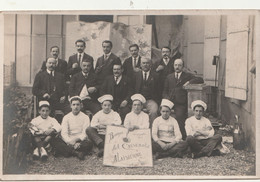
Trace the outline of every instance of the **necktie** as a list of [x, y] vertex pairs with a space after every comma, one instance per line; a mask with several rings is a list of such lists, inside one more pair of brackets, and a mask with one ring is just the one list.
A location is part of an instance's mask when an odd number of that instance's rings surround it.
[[86, 73], [84, 76], [86, 80], [88, 75]]
[[117, 85], [118, 78], [116, 75], [115, 80], [115, 81]]
[[105, 60], [109, 59], [108, 58], [108, 55], [105, 55]]
[[52, 77], [54, 76], [53, 71], [51, 71], [50, 74]]
[[175, 76], [178, 81], [179, 77], [179, 76], [177, 72]]
[[81, 60], [81, 54], [79, 54], [79, 60], [78, 60], [80, 64]]
[[134, 68], [136, 68], [136, 58], [134, 58]]
[[144, 75], [144, 79], [146, 82], [147, 78], [147, 72], [145, 72]]

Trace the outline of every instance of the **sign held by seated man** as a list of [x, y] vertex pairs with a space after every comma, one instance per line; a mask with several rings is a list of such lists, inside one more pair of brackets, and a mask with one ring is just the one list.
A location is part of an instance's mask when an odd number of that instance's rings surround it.
[[107, 128], [105, 144], [104, 156], [103, 163], [104, 165], [122, 167], [153, 167], [152, 155], [151, 140], [151, 135], [149, 129], [142, 129], [131, 131], [127, 129], [122, 127], [112, 126], [108, 126]]

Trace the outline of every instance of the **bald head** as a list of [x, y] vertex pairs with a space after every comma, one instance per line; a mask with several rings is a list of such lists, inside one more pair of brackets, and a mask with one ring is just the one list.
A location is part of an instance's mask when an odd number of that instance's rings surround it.
[[143, 57], [141, 59], [141, 69], [146, 72], [150, 70], [151, 66], [151, 59], [150, 59]]
[[184, 64], [183, 60], [181, 59], [176, 59], [174, 62], [174, 68], [175, 72], [180, 73], [178, 72], [182, 72]]

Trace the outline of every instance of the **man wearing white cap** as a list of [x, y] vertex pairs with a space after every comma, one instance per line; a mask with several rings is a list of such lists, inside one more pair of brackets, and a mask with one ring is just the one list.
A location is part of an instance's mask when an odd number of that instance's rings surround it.
[[144, 109], [148, 111], [149, 117], [150, 127], [152, 123], [157, 116], [159, 99], [159, 79], [158, 74], [151, 70], [151, 59], [150, 59], [143, 57], [141, 59], [141, 71], [136, 73], [135, 75], [134, 84], [134, 92], [137, 93], [141, 94], [145, 97], [146, 101], [144, 105]]
[[192, 102], [191, 107], [193, 109], [194, 115], [186, 120], [186, 124], [185, 128], [187, 133], [187, 138], [186, 140], [190, 147], [192, 154], [192, 158], [197, 158], [203, 156], [208, 156], [215, 155], [219, 154], [219, 152], [217, 148], [216, 150], [216, 146], [221, 143], [222, 139], [222, 138], [219, 134], [215, 135], [214, 134], [214, 130], [211, 124], [210, 120], [202, 116], [204, 112], [207, 108], [207, 104], [200, 100], [197, 100]]
[[91, 126], [87, 128], [86, 132], [91, 140], [95, 143], [99, 150], [98, 157], [99, 157], [103, 156], [104, 146], [104, 142], [106, 131], [106, 127], [109, 125], [121, 125], [122, 122], [120, 117], [118, 113], [112, 110], [113, 95], [104, 95], [100, 97], [99, 96], [98, 100], [101, 104], [102, 110], [101, 110], [94, 115], [91, 121]]
[[174, 68], [174, 73], [169, 74], [166, 78], [164, 85], [163, 94], [163, 98], [169, 99], [170, 100], [175, 104], [173, 110], [174, 108], [174, 113], [175, 117], [178, 122], [182, 135], [182, 139], [185, 140], [186, 138], [185, 125], [185, 121], [188, 116], [188, 101], [187, 92], [183, 87], [189, 84], [196, 84], [203, 83], [203, 79], [199, 77], [195, 77], [195, 76], [189, 73], [183, 71], [184, 65], [184, 63], [182, 59], [176, 59], [173, 64]]
[[147, 114], [142, 111], [143, 105], [144, 103], [145, 105], [146, 99], [140, 94], [133, 94], [135, 95], [131, 96], [132, 104], [132, 111], [126, 115], [126, 117], [124, 123], [124, 127], [128, 128], [131, 131], [135, 129], [144, 129], [149, 128], [149, 118], [148, 114]]
[[59, 123], [58, 123], [56, 119], [49, 116], [50, 110], [50, 106], [49, 102], [45, 101], [40, 101], [39, 104], [39, 113], [40, 115], [32, 120], [29, 124], [29, 128], [33, 136], [33, 141], [36, 146], [35, 151], [34, 149], [33, 155], [34, 159], [37, 159], [41, 157], [42, 161], [47, 159], [47, 153], [45, 149], [46, 149], [50, 142], [59, 131], [60, 133], [61, 127]]
[[153, 152], [155, 155], [157, 159], [170, 156], [171, 157], [183, 157], [183, 156], [187, 150], [188, 146], [187, 142], [182, 141], [182, 136], [177, 122], [174, 118], [170, 116], [171, 110], [171, 109], [174, 105], [171, 101], [166, 99], [162, 99], [160, 110], [161, 116], [158, 117], [154, 120], [152, 128], [152, 135], [153, 141], [152, 146]]
[[81, 111], [82, 103], [81, 99], [79, 96], [75, 96], [70, 98], [70, 104], [72, 111], [66, 115], [64, 117], [62, 121], [61, 128], [62, 126], [61, 133], [61, 138], [57, 138], [52, 142], [54, 142], [53, 146], [54, 146], [56, 156], [61, 155], [66, 156], [64, 157], [74, 156], [78, 157], [81, 160], [83, 160], [85, 155], [89, 153], [92, 148], [93, 145], [86, 134], [86, 129], [89, 127], [90, 123], [89, 117]]

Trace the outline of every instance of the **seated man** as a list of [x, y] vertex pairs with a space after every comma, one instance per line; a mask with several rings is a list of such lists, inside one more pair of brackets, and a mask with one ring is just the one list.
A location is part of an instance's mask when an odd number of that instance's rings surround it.
[[152, 149], [157, 159], [170, 156], [171, 157], [181, 157], [181, 159], [186, 152], [188, 147], [188, 146], [187, 142], [182, 141], [182, 136], [179, 127], [178, 122], [174, 118], [170, 116], [171, 110], [174, 105], [170, 100], [164, 99], [163, 99], [161, 103], [160, 110], [161, 116], [158, 117], [154, 120], [152, 128], [152, 136], [153, 140], [152, 145]]
[[39, 104], [39, 111], [40, 115], [32, 120], [29, 124], [29, 128], [33, 136], [33, 141], [36, 146], [36, 147], [33, 153], [33, 159], [37, 159], [41, 157], [42, 160], [46, 160], [48, 156], [46, 150], [44, 149], [48, 148], [50, 140], [61, 130], [61, 127], [57, 120], [49, 116], [50, 110], [50, 106], [48, 102], [46, 101], [40, 101]]
[[83, 104], [83, 108], [82, 109], [84, 113], [86, 110], [90, 110], [93, 115], [101, 109], [100, 104], [96, 101], [97, 97], [97, 92], [98, 88], [97, 83], [96, 76], [94, 72], [91, 72], [92, 66], [93, 68], [92, 63], [91, 61], [87, 59], [83, 59], [80, 64], [81, 68], [81, 72], [76, 73], [72, 76], [69, 88], [69, 93], [70, 97], [77, 96], [81, 98]]
[[122, 75], [123, 69], [121, 64], [117, 64], [116, 62], [113, 66], [113, 75], [107, 76], [101, 87], [100, 92], [101, 95], [110, 94], [114, 97], [113, 104], [113, 110], [119, 113], [122, 120], [122, 122], [125, 118], [126, 114], [130, 112], [131, 111], [130, 106], [130, 98], [133, 93], [133, 88], [132, 83], [130, 79], [124, 75]]
[[190, 147], [192, 154], [192, 158], [197, 158], [203, 156], [219, 155], [220, 153], [218, 149], [216, 149], [216, 146], [221, 143], [222, 139], [222, 138], [219, 134], [215, 135], [214, 134], [214, 130], [211, 124], [210, 120], [204, 117], [203, 116], [204, 111], [207, 109], [207, 105], [202, 101], [201, 100], [197, 100], [192, 102], [191, 106], [193, 110], [194, 114], [195, 115], [191, 117], [186, 120], [186, 124], [185, 128], [187, 133], [187, 137], [186, 141]]
[[159, 82], [158, 75], [154, 72], [151, 69], [151, 63], [152, 65], [151, 59], [146, 58], [142, 57], [141, 60], [141, 71], [136, 73], [135, 75], [134, 82], [134, 93], [138, 93], [143, 95], [145, 97], [146, 101], [144, 105], [144, 110], [148, 111], [149, 117], [150, 126], [151, 128], [153, 120], [159, 115], [157, 114], [158, 110], [159, 96], [158, 88], [159, 90]]
[[72, 111], [66, 115], [64, 116], [61, 127], [62, 127], [61, 132], [61, 138], [57, 138], [53, 141], [53, 145], [55, 149], [55, 152], [56, 156], [61, 155], [65, 156], [66, 157], [73, 156], [77, 156], [80, 160], [84, 160], [84, 156], [89, 153], [92, 148], [93, 144], [92, 143], [88, 138], [86, 134], [86, 129], [89, 127], [90, 123], [89, 117], [82, 112], [80, 111], [82, 106], [82, 102], [80, 98], [81, 97], [75, 96], [71, 98], [70, 97], [70, 102]]
[[144, 104], [146, 103], [146, 99], [140, 94], [133, 94], [135, 95], [131, 96], [132, 104], [132, 111], [126, 115], [126, 117], [124, 123], [124, 127], [129, 129], [129, 131], [131, 131], [137, 129], [144, 129], [149, 128], [149, 118], [148, 114], [147, 114], [142, 111], [143, 105]]
[[102, 108], [102, 110], [96, 113], [93, 117], [91, 123], [91, 127], [88, 127], [86, 131], [86, 132], [91, 140], [95, 143], [99, 150], [98, 157], [99, 157], [103, 156], [104, 148], [104, 143], [106, 131], [106, 127], [109, 125], [121, 125], [122, 122], [120, 117], [119, 114], [111, 109], [112, 107], [113, 96], [111, 95], [104, 95], [100, 97], [99, 96], [98, 100], [101, 104]]
[[52, 110], [51, 116], [55, 116], [54, 115], [55, 110], [62, 110], [65, 114], [67, 111], [66, 106], [67, 104], [65, 99], [67, 94], [65, 80], [64, 75], [54, 70], [56, 64], [56, 60], [53, 58], [49, 58], [46, 63], [46, 70], [38, 73], [37, 74], [34, 81], [32, 91], [33, 95], [35, 95], [39, 100], [39, 101], [43, 100], [47, 100], [50, 104], [51, 112]]

